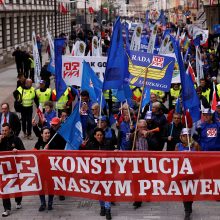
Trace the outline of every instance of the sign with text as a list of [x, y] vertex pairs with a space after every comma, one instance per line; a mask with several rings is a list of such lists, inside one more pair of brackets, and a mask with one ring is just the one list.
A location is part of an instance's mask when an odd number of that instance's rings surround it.
[[[0, 197], [4, 198], [11, 197], [44, 194], [74, 196], [98, 200], [111, 201], [184, 201], [207, 200], [219, 200], [220, 192], [220, 175], [219, 171], [220, 161], [220, 153], [216, 152], [144, 152], [118, 151], [120, 152], [98, 151], [20, 151], [16, 152], [0, 152]], [[207, 158], [209, 158], [209, 162], [207, 165]]]
[[147, 73], [147, 77], [146, 84], [150, 89], [153, 89], [160, 90], [168, 92], [170, 88], [171, 85], [172, 75], [174, 68], [175, 59], [172, 57], [165, 56], [147, 53], [142, 52], [130, 51], [129, 64], [130, 79], [129, 80], [131, 85], [134, 85], [138, 87], [142, 87], [143, 85], [146, 72], [146, 69], [148, 69]]
[[102, 57], [92, 56], [75, 57], [73, 56], [62, 56], [62, 77], [66, 84], [70, 86], [72, 85], [81, 86], [82, 79], [82, 75], [83, 61], [84, 60], [89, 63], [91, 67], [101, 80], [103, 81], [103, 78], [105, 71], [107, 61], [107, 57], [100, 56]]

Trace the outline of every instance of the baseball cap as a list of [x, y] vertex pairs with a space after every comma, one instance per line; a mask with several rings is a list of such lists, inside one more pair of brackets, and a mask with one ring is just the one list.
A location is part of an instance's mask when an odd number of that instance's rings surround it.
[[55, 117], [53, 118], [52, 119], [50, 123], [52, 125], [56, 125], [60, 123], [61, 122], [60, 119], [61, 118]]
[[102, 116], [101, 119], [101, 121], [107, 121], [107, 116]]
[[207, 108], [206, 108], [204, 109], [203, 109], [202, 113], [205, 114], [212, 114], [211, 109]]
[[183, 128], [181, 132], [181, 135], [190, 135], [191, 132], [190, 131], [188, 128]]
[[220, 107], [220, 101], [218, 102], [217, 103], [216, 107]]
[[45, 81], [44, 80], [40, 80], [40, 84], [44, 83], [45, 85]]
[[152, 119], [152, 111], [147, 111], [146, 116], [145, 120], [146, 119]]

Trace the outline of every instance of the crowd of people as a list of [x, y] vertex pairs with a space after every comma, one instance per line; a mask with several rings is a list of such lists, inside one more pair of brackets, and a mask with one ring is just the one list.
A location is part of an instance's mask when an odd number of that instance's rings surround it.
[[[83, 142], [80, 147], [80, 150], [87, 150], [154, 151], [220, 151], [220, 84], [217, 79], [218, 78], [220, 54], [220, 44], [215, 50], [212, 41], [207, 48], [201, 46], [201, 51], [203, 66], [204, 78], [199, 80], [199, 85], [195, 84], [197, 93], [201, 102], [201, 119], [199, 123], [193, 124], [192, 119], [189, 113], [177, 108], [176, 101], [181, 93], [181, 84], [177, 83], [173, 84], [169, 94], [159, 90], [151, 90], [150, 101], [144, 108], [138, 119], [138, 111], [142, 94], [142, 88], [132, 86], [132, 103], [128, 104], [119, 102], [111, 90], [105, 91], [104, 95], [107, 105], [105, 108], [100, 110], [100, 103], [93, 103], [90, 99], [89, 91], [80, 91], [80, 88], [73, 86], [68, 86], [66, 90], [60, 98], [56, 101], [56, 89], [51, 89], [50, 82], [50, 74], [46, 69], [42, 69], [42, 77], [39, 88], [34, 88], [32, 84], [34, 79], [31, 71], [33, 70], [31, 54], [26, 53], [24, 54], [18, 47], [13, 54], [17, 63], [18, 79], [17, 88], [13, 94], [16, 101], [20, 101], [21, 105], [21, 124], [18, 116], [14, 113], [10, 112], [8, 103], [2, 103], [1, 108], [2, 112], [0, 115], [1, 124], [0, 151], [24, 150], [24, 146], [19, 136], [21, 130], [23, 139], [33, 139], [32, 130], [38, 139], [34, 147], [35, 151], [44, 149], [53, 150], [65, 150], [66, 142], [62, 136], [56, 133], [60, 127], [68, 118], [74, 108], [76, 102], [80, 100], [80, 114], [83, 131]], [[106, 216], [106, 219], [111, 219], [111, 201], [100, 201], [100, 216]], [[49, 195], [47, 206], [46, 202], [45, 195], [40, 195], [40, 204], [39, 211], [49, 210], [53, 210], [53, 195]], [[191, 43], [188, 56], [196, 76], [195, 46]], [[104, 41], [103, 53], [107, 53], [110, 41], [110, 31], [100, 35]], [[5, 217], [10, 214], [11, 206], [10, 199], [3, 199], [4, 211], [1, 216]], [[185, 214], [185, 220], [189, 219], [192, 212], [192, 201], [184, 202]], [[213, 94], [213, 83], [217, 94], [217, 102], [215, 111], [210, 110]], [[133, 205], [135, 209], [141, 208], [142, 201], [134, 201]], [[91, 43], [92, 35], [87, 38], [87, 47], [91, 52]], [[84, 38], [83, 33], [79, 32], [73, 40]], [[17, 208], [21, 208], [21, 202], [22, 198], [16, 198]], [[32, 113], [35, 111], [34, 102], [38, 110], [38, 114]], [[66, 199], [61, 195], [60, 199]], [[54, 137], [52, 141], [49, 140]]]

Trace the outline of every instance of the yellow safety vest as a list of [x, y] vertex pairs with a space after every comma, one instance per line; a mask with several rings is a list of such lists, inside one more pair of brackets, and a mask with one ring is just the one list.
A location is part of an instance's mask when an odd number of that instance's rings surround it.
[[216, 86], [217, 88], [217, 92], [219, 98], [220, 96], [220, 84], [216, 84], [218, 85]]
[[25, 107], [29, 107], [33, 105], [33, 101], [35, 97], [35, 90], [32, 86], [30, 89], [24, 89], [20, 86], [19, 88], [18, 86], [18, 90], [17, 88], [18, 92], [22, 95], [22, 106]]
[[155, 90], [151, 89], [150, 92], [151, 93], [153, 93], [157, 95], [158, 97], [158, 101], [162, 101], [160, 102], [164, 101], [161, 99], [165, 97], [165, 93], [163, 91], [159, 90]]
[[[109, 92], [109, 90], [105, 90], [103, 93], [105, 99], [108, 100], [110, 99]], [[117, 98], [115, 97], [113, 93], [112, 94], [112, 98], [111, 96], [112, 102], [118, 102]]]
[[[70, 88], [68, 87], [66, 90], [56, 103], [56, 109], [59, 109], [60, 110], [64, 109], [65, 106], [68, 101], [68, 96]], [[54, 89], [53, 91], [56, 96], [56, 90]]]
[[31, 61], [31, 69], [34, 69], [34, 64], [35, 66], [34, 62], [35, 61], [31, 58], [28, 59]]
[[211, 90], [209, 88], [204, 92], [202, 92], [202, 94], [207, 100], [209, 104], [210, 99], [209, 101], [209, 99]]
[[52, 92], [50, 88], [47, 88], [46, 91], [42, 92], [41, 93], [40, 89], [38, 89], [36, 90], [36, 94], [38, 98], [39, 102], [39, 103], [44, 109], [44, 106], [45, 102], [50, 100], [51, 94]]
[[175, 91], [172, 87], [170, 90], [170, 93], [171, 97], [175, 97], [174, 98], [172, 101], [172, 105], [175, 105], [176, 104], [176, 100], [179, 96], [180, 92], [180, 89], [176, 90]]

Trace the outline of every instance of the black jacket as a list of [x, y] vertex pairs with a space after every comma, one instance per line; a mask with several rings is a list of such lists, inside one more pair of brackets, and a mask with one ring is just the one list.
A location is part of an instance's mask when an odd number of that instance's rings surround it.
[[15, 147], [18, 150], [25, 150], [22, 140], [19, 137], [15, 136], [13, 133], [8, 137], [3, 138], [0, 144], [0, 151], [12, 151]]
[[44, 149], [46, 145], [47, 145], [49, 141], [48, 142], [44, 142], [41, 136], [36, 143], [35, 146], [36, 149], [39, 150]]
[[85, 149], [88, 150], [113, 150], [115, 149], [114, 146], [111, 146], [107, 145], [106, 141], [104, 139], [104, 142], [100, 143], [95, 139], [93, 138], [89, 140], [87, 144]]
[[[167, 151], [174, 151], [175, 149], [176, 144], [180, 142], [181, 142], [180, 139], [180, 134], [182, 130], [183, 126], [182, 123], [180, 123], [176, 126], [177, 125], [170, 123], [172, 124], [167, 125], [164, 129], [163, 131], [162, 138], [166, 143], [167, 141]], [[168, 141], [168, 136], [172, 136], [172, 140], [170, 141]], [[172, 135], [171, 133], [172, 130]]]
[[[56, 135], [52, 141], [51, 141], [49, 145], [49, 149], [58, 150], [64, 150], [66, 145], [66, 141], [64, 139], [60, 134], [56, 134]], [[35, 134], [38, 138], [41, 138], [40, 128], [37, 126], [33, 126], [33, 130]], [[55, 135], [56, 131], [55, 131], [51, 128], [50, 127], [51, 138]]]

